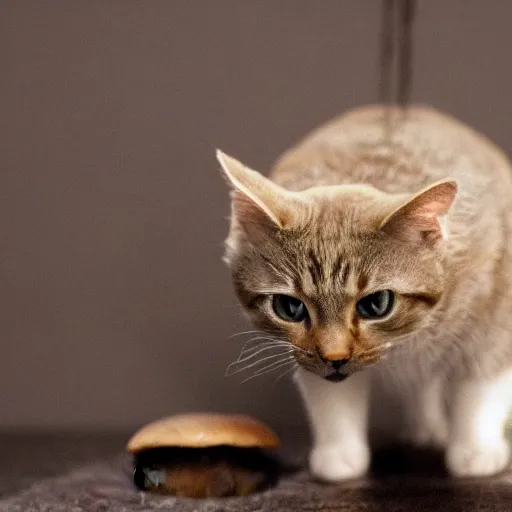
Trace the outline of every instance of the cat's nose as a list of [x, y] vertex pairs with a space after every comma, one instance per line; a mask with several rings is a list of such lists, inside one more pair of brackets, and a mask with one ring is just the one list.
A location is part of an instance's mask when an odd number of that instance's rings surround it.
[[338, 360], [333, 360], [329, 361], [331, 366], [335, 371], [339, 371], [341, 369], [346, 365], [349, 360], [350, 359], [336, 359]]
[[341, 369], [349, 362], [350, 358], [349, 354], [345, 351], [333, 352], [327, 354], [323, 353], [318, 346], [316, 349], [319, 356], [322, 361], [326, 364], [332, 367], [335, 371], [339, 371]]

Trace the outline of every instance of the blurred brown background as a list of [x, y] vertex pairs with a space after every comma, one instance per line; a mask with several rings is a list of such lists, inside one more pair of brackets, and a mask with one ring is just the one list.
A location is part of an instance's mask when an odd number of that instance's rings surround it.
[[[376, 100], [380, 1], [340, 0], [96, 1], [0, 1], [0, 109], [1, 279], [0, 426], [130, 427], [170, 412], [195, 409], [251, 412], [278, 426], [303, 422], [300, 403], [291, 383], [284, 380], [275, 385], [272, 374], [240, 386], [240, 379], [222, 376], [242, 344], [228, 336], [248, 328], [234, 302], [228, 275], [220, 259], [227, 228], [228, 196], [213, 155], [217, 146], [264, 172], [279, 153], [310, 129], [351, 106]], [[511, 0], [424, 0], [419, 3], [414, 99], [445, 109], [479, 128], [508, 150], [512, 145], [512, 69], [510, 65], [512, 10]]]

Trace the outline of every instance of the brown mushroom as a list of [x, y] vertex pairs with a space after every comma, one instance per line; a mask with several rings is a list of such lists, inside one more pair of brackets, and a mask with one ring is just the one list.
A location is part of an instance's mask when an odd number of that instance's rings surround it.
[[202, 413], [179, 415], [161, 419], [145, 426], [135, 433], [128, 443], [127, 450], [134, 455], [135, 470], [134, 479], [136, 486], [140, 489], [196, 498], [247, 495], [265, 488], [275, 483], [278, 475], [278, 464], [268, 451], [279, 446], [279, 440], [275, 433], [262, 423], [248, 416]]

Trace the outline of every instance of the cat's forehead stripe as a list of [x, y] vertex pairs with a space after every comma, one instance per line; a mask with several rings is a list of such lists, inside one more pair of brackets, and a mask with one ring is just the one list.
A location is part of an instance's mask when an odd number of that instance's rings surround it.
[[321, 262], [314, 252], [311, 249], [308, 253], [306, 266], [314, 286], [318, 289], [319, 286], [329, 286], [332, 284], [340, 284], [345, 286], [350, 272], [350, 264], [344, 261], [343, 255], [338, 255], [332, 265]]
[[[340, 273], [342, 269], [343, 263], [343, 259], [341, 255], [339, 255], [336, 260], [334, 264], [332, 269], [332, 273], [331, 277], [332, 277], [334, 281], [337, 280], [338, 276]], [[347, 266], [345, 266], [343, 270], [344, 274]], [[345, 277], [342, 277], [343, 281], [345, 280]]]
[[315, 255], [313, 251], [310, 250], [308, 256], [309, 256], [308, 260], [308, 270], [312, 277], [313, 283], [318, 284], [324, 280], [324, 271], [323, 267]]
[[369, 280], [367, 275], [365, 273], [361, 272], [360, 272], [358, 276], [358, 281], [357, 283], [359, 291], [364, 290], [368, 285]]
[[334, 287], [343, 288], [341, 291], [348, 293], [350, 295], [356, 295], [363, 288], [367, 285], [368, 279], [366, 276], [358, 274], [355, 269], [342, 253], [337, 255], [333, 262], [325, 262], [324, 258], [320, 258], [313, 250], [308, 250], [305, 265], [307, 271], [307, 275], [297, 276], [300, 281], [300, 288], [307, 293], [313, 293], [325, 292], [325, 288], [330, 289]]
[[348, 277], [350, 273], [351, 269], [350, 263], [348, 261], [343, 268], [342, 277], [342, 283], [345, 287], [347, 285]]

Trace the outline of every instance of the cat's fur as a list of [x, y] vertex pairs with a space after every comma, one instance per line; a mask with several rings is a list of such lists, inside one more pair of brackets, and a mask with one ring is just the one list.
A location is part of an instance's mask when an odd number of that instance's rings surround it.
[[[512, 400], [512, 168], [506, 156], [486, 138], [451, 117], [425, 107], [411, 107], [405, 112], [374, 106], [354, 110], [320, 128], [282, 156], [272, 171], [270, 180], [219, 152], [219, 160], [233, 188], [231, 228], [225, 252], [239, 299], [256, 326], [294, 345], [299, 368], [296, 377], [308, 411], [315, 439], [309, 462], [312, 473], [323, 480], [333, 481], [363, 475], [369, 464], [368, 424], [416, 442], [445, 445], [449, 471], [458, 476], [491, 475], [504, 469], [511, 453], [504, 437], [504, 422]], [[381, 289], [395, 290], [398, 302], [388, 319], [365, 321], [355, 315], [355, 302], [363, 296]], [[307, 305], [312, 322], [286, 323], [273, 314], [269, 296], [279, 293], [295, 296]], [[350, 359], [344, 370], [350, 377], [342, 382], [325, 381], [331, 359]]]

